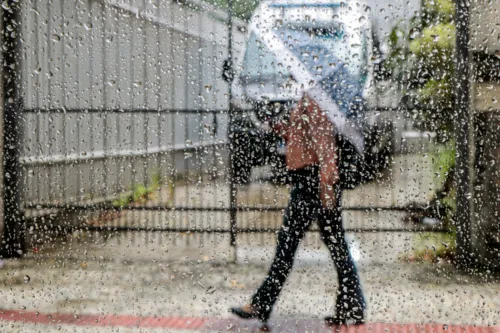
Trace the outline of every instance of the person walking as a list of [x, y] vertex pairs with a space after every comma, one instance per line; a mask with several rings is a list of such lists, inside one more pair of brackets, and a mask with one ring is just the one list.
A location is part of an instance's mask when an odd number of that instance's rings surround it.
[[318, 223], [322, 241], [326, 244], [337, 271], [338, 285], [334, 315], [325, 318], [326, 322], [333, 325], [364, 323], [366, 304], [356, 267], [350, 253], [342, 223], [341, 210], [341, 193], [339, 183], [339, 168], [338, 129], [335, 121], [325, 108], [320, 92], [315, 94], [314, 89], [306, 93], [291, 112], [288, 122], [281, 121], [273, 126], [274, 130], [285, 139], [287, 148], [286, 163], [291, 178], [292, 186], [289, 203], [283, 217], [283, 223], [278, 234], [276, 252], [267, 276], [252, 297], [249, 303], [241, 307], [234, 307], [229, 310], [238, 317], [246, 319], [256, 318], [265, 323], [269, 320], [272, 310], [293, 267], [295, 254], [301, 240], [314, 220]]

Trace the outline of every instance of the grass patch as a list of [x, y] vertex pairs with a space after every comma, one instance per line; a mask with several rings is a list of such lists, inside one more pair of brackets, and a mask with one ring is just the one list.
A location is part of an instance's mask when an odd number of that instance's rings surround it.
[[145, 203], [152, 198], [154, 194], [162, 184], [161, 178], [159, 174], [155, 174], [151, 177], [151, 181], [149, 185], [139, 184], [133, 185], [132, 189], [125, 194], [120, 195], [119, 198], [113, 201], [113, 206], [119, 208], [123, 208], [128, 206], [131, 204], [141, 203]]
[[426, 261], [436, 263], [444, 261], [447, 262], [453, 262], [455, 257], [456, 249], [456, 232], [453, 228], [451, 233], [436, 233], [428, 232], [419, 234], [416, 240], [417, 246], [416, 248], [410, 256], [410, 261]]

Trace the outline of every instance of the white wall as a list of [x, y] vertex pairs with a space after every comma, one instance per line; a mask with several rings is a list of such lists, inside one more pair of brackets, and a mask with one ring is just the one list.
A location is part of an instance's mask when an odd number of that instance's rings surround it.
[[[190, 140], [193, 144], [210, 143], [226, 138], [227, 114], [213, 116], [166, 113], [64, 113], [72, 109], [146, 109], [150, 110], [169, 109], [223, 110], [228, 108], [228, 84], [221, 79], [221, 65], [228, 52], [228, 32], [224, 13], [206, 5], [200, 6], [193, 2], [129, 0], [27, 0], [22, 2], [23, 89], [25, 108], [35, 110], [60, 109], [60, 113], [25, 113], [22, 160], [26, 171], [24, 194], [28, 201], [68, 201], [83, 196], [101, 197], [127, 189], [131, 184], [148, 182], [153, 172], [172, 173], [200, 166], [184, 160], [184, 153], [166, 154], [175, 147], [182, 149]], [[164, 152], [153, 156], [124, 160], [115, 157], [146, 152]], [[203, 123], [212, 128], [216, 117], [219, 131], [215, 137], [205, 131]], [[235, 53], [245, 38], [235, 27]], [[100, 158], [112, 155], [116, 158]]]
[[496, 0], [489, 1], [481, 0], [477, 0], [471, 2], [471, 9], [470, 13], [471, 17], [470, 28], [470, 35], [471, 49], [474, 51], [486, 51], [486, 53], [494, 54], [500, 50], [500, 1]]

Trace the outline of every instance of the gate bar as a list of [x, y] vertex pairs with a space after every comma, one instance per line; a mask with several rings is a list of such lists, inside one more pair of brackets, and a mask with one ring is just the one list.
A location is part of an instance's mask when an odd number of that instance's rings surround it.
[[[236, 212], [247, 212], [251, 211], [264, 212], [282, 212], [287, 207], [265, 206], [245, 206], [223, 207], [201, 207], [179, 206], [154, 205], [148, 206], [129, 206], [119, 207], [107, 204], [95, 204], [91, 203], [87, 204], [83, 203], [77, 204], [62, 204], [28, 204], [24, 205], [23, 209], [60, 209], [68, 211], [74, 211], [89, 210], [96, 211], [103, 210], [125, 211], [129, 210], [136, 211], [161, 211], [165, 212], [169, 211], [190, 212], [188, 211], [223, 212], [231, 212], [232, 209]], [[392, 211], [401, 212], [416, 212], [443, 211], [445, 208], [440, 208], [417, 206], [410, 207], [400, 206], [349, 206], [341, 208], [342, 211], [358, 211], [372, 213]]]
[[454, 125], [456, 153], [456, 170], [454, 180], [456, 189], [456, 199], [457, 213], [455, 217], [456, 221], [457, 231], [456, 241], [457, 245], [457, 264], [465, 269], [469, 267], [472, 259], [471, 252], [471, 219], [473, 215], [471, 214], [472, 204], [472, 163], [473, 159], [472, 155], [473, 135], [473, 121], [470, 110], [470, 72], [469, 68], [470, 64], [469, 57], [469, 22], [470, 18], [469, 9], [470, 4], [468, 0], [455, 0], [455, 7], [456, 38], [454, 90], [455, 96], [455, 109], [456, 109]]
[[[229, 144], [229, 163], [228, 167], [230, 194], [229, 192], [230, 208], [230, 243], [235, 248], [234, 255], [235, 255], [234, 260], [236, 263], [237, 259], [236, 242], [237, 228], [236, 213], [237, 207], [236, 200], [237, 192], [236, 194], [237, 188], [234, 182], [234, 174], [232, 157], [234, 149], [233, 144]], [[231, 64], [233, 63], [233, 15], [232, 0], [228, 0], [228, 59]], [[234, 126], [234, 111], [232, 86], [232, 82], [229, 82], [228, 92], [229, 98], [229, 130], [230, 136]]]
[[21, 96], [19, 89], [21, 59], [19, 43], [19, 37], [21, 33], [20, 16], [20, 2], [9, 0], [6, 5], [2, 5], [2, 59], [3, 121], [3, 191], [2, 195], [4, 208], [3, 221], [3, 242], [0, 249], [0, 256], [4, 258], [20, 257], [24, 252], [24, 230], [23, 225], [24, 221], [20, 207], [21, 200], [20, 193], [20, 177], [21, 169], [19, 164], [20, 146], [20, 111], [22, 107]]
[[[114, 114], [114, 113], [123, 114], [127, 113], [140, 114], [144, 113], [153, 114], [160, 113], [183, 114], [227, 114], [229, 110], [225, 109], [149, 109], [139, 108], [135, 109], [125, 108], [50, 108], [46, 109], [40, 108], [27, 108], [22, 111], [28, 113], [40, 113], [44, 114], [51, 113], [61, 114], [76, 113], [83, 113], [81, 114], [91, 113]], [[241, 110], [239, 112], [244, 112], [247, 110]]]
[[[155, 233], [168, 232], [206, 234], [224, 234], [231, 233], [232, 229], [214, 229], [186, 228], [164, 227], [151, 227], [115, 226], [99, 226], [95, 225], [83, 226], [71, 226], [65, 225], [57, 227], [66, 230], [77, 230], [94, 231], [127, 232], [135, 231], [136, 232], [153, 232]], [[447, 233], [451, 232], [452, 229], [440, 227], [412, 227], [410, 228], [345, 228], [345, 232], [356, 233], [382, 233], [397, 232], [401, 233], [406, 232], [430, 232]], [[238, 228], [238, 233], [277, 233], [281, 228]], [[320, 231], [316, 228], [308, 230], [308, 232], [318, 232]]]

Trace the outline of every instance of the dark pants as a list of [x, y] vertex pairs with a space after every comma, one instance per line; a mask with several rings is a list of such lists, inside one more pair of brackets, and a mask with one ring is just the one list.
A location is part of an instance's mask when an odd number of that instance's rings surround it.
[[293, 187], [290, 200], [284, 216], [283, 223], [278, 235], [276, 253], [268, 275], [251, 300], [251, 305], [258, 311], [260, 320], [265, 321], [269, 319], [273, 307], [292, 268], [296, 251], [302, 238], [314, 220], [318, 222], [322, 240], [328, 248], [338, 273], [339, 292], [337, 294], [337, 312], [340, 299], [356, 299], [365, 306], [355, 265], [351, 257], [345, 237], [345, 233], [342, 224], [340, 208], [340, 191], [338, 191], [336, 209], [330, 210], [323, 208], [319, 195], [319, 180], [317, 167], [309, 167], [292, 173], [292, 181]]

